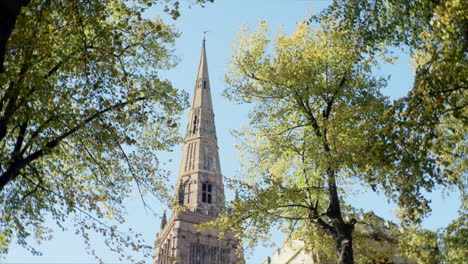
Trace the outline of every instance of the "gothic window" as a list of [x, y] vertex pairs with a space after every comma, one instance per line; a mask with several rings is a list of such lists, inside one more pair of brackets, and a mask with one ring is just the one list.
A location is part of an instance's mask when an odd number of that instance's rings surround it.
[[216, 263], [216, 255], [217, 249], [218, 248], [214, 247], [210, 249], [211, 253], [210, 251], [211, 255], [211, 263]]
[[220, 252], [220, 262], [222, 263], [226, 263], [226, 253], [225, 249], [221, 249]]
[[197, 115], [195, 115], [193, 123], [193, 129], [192, 133], [195, 134], [197, 129], [197, 124], [198, 120], [197, 119]]
[[208, 182], [206, 182], [202, 184], [202, 202], [211, 204], [212, 202], [212, 185]]
[[229, 250], [218, 248], [220, 247], [210, 247], [206, 245], [202, 244], [197, 239], [197, 243], [190, 243], [190, 252], [188, 256], [187, 264], [208, 264], [206, 263], [215, 264], [224, 264], [229, 263]]
[[200, 252], [200, 259], [201, 263], [206, 263], [205, 258], [205, 246], [203, 245], [201, 245]]
[[206, 81], [203, 81], [203, 88], [206, 89], [207, 88]]
[[195, 244], [192, 243], [191, 245], [190, 252], [190, 264], [196, 264], [196, 251]]
[[179, 199], [178, 200], [179, 204], [182, 205], [184, 204], [184, 185], [186, 184], [180, 184], [178, 192]]

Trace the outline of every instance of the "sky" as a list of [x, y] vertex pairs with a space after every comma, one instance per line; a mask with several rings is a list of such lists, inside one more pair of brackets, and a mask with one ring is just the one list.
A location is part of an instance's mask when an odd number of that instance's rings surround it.
[[[248, 121], [248, 105], [238, 105], [229, 101], [221, 95], [226, 86], [223, 80], [232, 52], [232, 45], [241, 26], [246, 23], [253, 28], [257, 26], [260, 19], [266, 20], [275, 33], [283, 24], [286, 32], [292, 32], [297, 22], [306, 19], [311, 12], [316, 13], [330, 2], [326, 0], [215, 0], [215, 3], [208, 4], [203, 8], [196, 6], [189, 8], [183, 7], [181, 17], [176, 21], [166, 20], [174, 25], [182, 33], [175, 46], [175, 54], [180, 58], [180, 64], [175, 68], [162, 74], [177, 87], [192, 95], [201, 50], [202, 32], [206, 30], [206, 45], [209, 71], [222, 172], [227, 177], [234, 177], [239, 174], [240, 165], [238, 159], [239, 155], [234, 146], [235, 140], [230, 131], [237, 129]], [[0, 264], [39, 263], [98, 263], [95, 259], [85, 253], [83, 239], [74, 234], [72, 222], [68, 231], [57, 230], [51, 222], [51, 227], [55, 229], [53, 239], [34, 246], [44, 254], [36, 257], [18, 245], [13, 245], [9, 254], [4, 258], [0, 258]], [[159, 232], [160, 219], [144, 209], [139, 197], [126, 201], [128, 212], [125, 227], [130, 227], [141, 234], [149, 244], [153, 244], [156, 233]], [[391, 75], [388, 87], [383, 92], [393, 100], [406, 94], [412, 83], [412, 70], [409, 66], [409, 58], [397, 52], [401, 57], [395, 64], [383, 66], [375, 72], [384, 75]], [[456, 218], [460, 202], [457, 195], [447, 195], [443, 197], [439, 192], [431, 194], [433, 213], [423, 222], [426, 228], [440, 228]], [[386, 199], [368, 191], [362, 194], [350, 199], [354, 204], [367, 210], [373, 210], [378, 215], [397, 222], [394, 212], [395, 207], [387, 203]], [[161, 159], [167, 162], [165, 169], [172, 171], [173, 182], [176, 180], [182, 145], [176, 147], [172, 153], [161, 153]], [[261, 263], [267, 256], [272, 254], [275, 247], [258, 246], [246, 259], [248, 264]], [[120, 263], [112, 253], [96, 239], [95, 250], [106, 263]], [[280, 245], [284, 235], [276, 231], [270, 241]], [[155, 210], [160, 213], [167, 208], [154, 201], [152, 205]], [[186, 125], [188, 111], [186, 111], [181, 121], [181, 136]], [[227, 198], [232, 197], [232, 193], [228, 189]], [[150, 258], [146, 263], [152, 263]]]

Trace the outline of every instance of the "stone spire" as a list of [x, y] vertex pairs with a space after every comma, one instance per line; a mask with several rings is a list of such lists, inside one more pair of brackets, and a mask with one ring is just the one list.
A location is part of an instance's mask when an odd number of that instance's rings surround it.
[[189, 114], [178, 178], [175, 188], [176, 194], [176, 199], [183, 209], [174, 211], [167, 224], [161, 227], [161, 233], [156, 237], [154, 252], [154, 264], [166, 264], [170, 263], [179, 264], [193, 263], [206, 264], [226, 264], [243, 263], [243, 257], [236, 254], [235, 248], [237, 248], [240, 242], [233, 232], [219, 238], [217, 233], [210, 230], [199, 231], [195, 225], [213, 220], [224, 207], [224, 188], [220, 166], [214, 117], [208, 72], [207, 58], [205, 47], [205, 40], [203, 40], [201, 56], [196, 79], [191, 108]]
[[185, 137], [182, 157], [178, 181], [176, 187], [179, 204], [186, 206], [190, 209], [201, 213], [216, 216], [224, 205], [224, 190], [219, 158], [216, 133], [212, 103], [211, 93], [205, 44], [205, 38], [203, 40], [201, 56], [195, 84], [191, 109], [189, 114]]
[[[202, 49], [198, 71], [192, 104], [192, 108], [203, 107], [212, 112], [212, 104], [210, 88], [209, 80], [208, 69], [207, 59], [205, 45], [206, 41], [207, 40], [203, 39]], [[196, 89], [200, 87], [202, 89]]]

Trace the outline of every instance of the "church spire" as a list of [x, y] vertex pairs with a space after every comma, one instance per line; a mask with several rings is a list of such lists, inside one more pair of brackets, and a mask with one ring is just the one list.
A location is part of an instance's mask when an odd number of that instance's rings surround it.
[[206, 52], [206, 41], [203, 37], [200, 61], [197, 73], [191, 108], [188, 117], [188, 121], [179, 173], [175, 188], [176, 200], [183, 209], [174, 211], [167, 223], [164, 216], [162, 220], [161, 232], [157, 237], [155, 242], [154, 257], [155, 264], [181, 263], [200, 263], [225, 264], [244, 263], [241, 256], [236, 255], [235, 249], [240, 244], [234, 233], [228, 233], [219, 238], [214, 230], [207, 230], [199, 231], [196, 225], [215, 219], [224, 208], [224, 188], [220, 166], [213, 109], [211, 95]]
[[224, 190], [220, 166], [215, 125], [211, 94], [211, 90], [208, 72], [208, 66], [206, 52], [206, 42], [203, 37], [201, 55], [194, 89], [193, 98], [188, 120], [178, 181], [176, 186], [177, 190], [179, 204], [186, 206], [192, 210], [208, 214], [216, 215], [224, 206]]
[[208, 66], [205, 46], [206, 41], [205, 37], [203, 37], [201, 54], [199, 66], [197, 74], [197, 78], [194, 93], [192, 104], [192, 109], [198, 107], [202, 107], [202, 106], [208, 110], [212, 111], [212, 103], [211, 96], [209, 79], [208, 70]]

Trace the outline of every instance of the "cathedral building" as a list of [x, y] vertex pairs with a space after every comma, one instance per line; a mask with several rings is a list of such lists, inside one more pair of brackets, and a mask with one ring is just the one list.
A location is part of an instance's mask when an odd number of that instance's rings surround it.
[[179, 172], [175, 190], [176, 200], [185, 210], [173, 212], [171, 219], [166, 220], [165, 212], [161, 223], [161, 230], [156, 238], [154, 252], [154, 264], [230, 264], [243, 263], [243, 257], [238, 255], [237, 248], [240, 242], [232, 233], [220, 239], [212, 230], [198, 231], [195, 225], [215, 219], [224, 207], [225, 199], [224, 188], [219, 157], [211, 94], [205, 45], [205, 40], [203, 40], [200, 62], [196, 79], [192, 102], [188, 120]]

